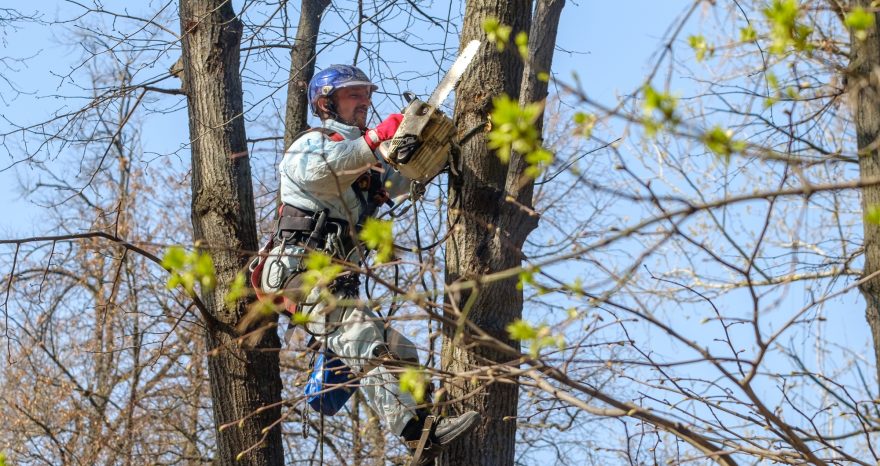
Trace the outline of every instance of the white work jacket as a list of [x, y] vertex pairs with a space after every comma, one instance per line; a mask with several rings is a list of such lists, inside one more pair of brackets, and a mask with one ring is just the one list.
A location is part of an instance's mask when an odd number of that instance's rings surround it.
[[405, 193], [408, 187], [407, 180], [387, 165], [371, 151], [359, 128], [328, 119], [323, 122], [323, 127], [341, 135], [345, 139], [337, 142], [318, 131], [311, 131], [300, 137], [288, 148], [279, 166], [280, 182], [280, 194], [282, 202], [303, 210], [315, 212], [328, 209], [330, 218], [356, 223], [365, 208], [352, 188], [351, 184], [372, 165], [380, 162], [385, 170], [383, 181], [388, 194], [393, 198]]

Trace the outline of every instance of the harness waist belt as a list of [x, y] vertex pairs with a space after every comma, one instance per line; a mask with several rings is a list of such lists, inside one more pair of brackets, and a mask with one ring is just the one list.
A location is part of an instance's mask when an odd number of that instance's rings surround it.
[[310, 249], [319, 249], [327, 247], [326, 240], [334, 234], [334, 243], [339, 249], [335, 252], [340, 258], [347, 257], [348, 253], [354, 249], [356, 245], [349, 229], [349, 225], [347, 221], [326, 217], [326, 211], [316, 214], [285, 203], [280, 210], [275, 237], [281, 241], [292, 241], [303, 244]]
[[[309, 232], [313, 231], [316, 226], [316, 213], [303, 210], [288, 204], [283, 204], [281, 211], [281, 215], [279, 219], [279, 231], [302, 231]], [[344, 231], [348, 229], [348, 222], [343, 220], [332, 218], [328, 218], [326, 222], [340, 225]], [[318, 232], [323, 234], [325, 232]]]

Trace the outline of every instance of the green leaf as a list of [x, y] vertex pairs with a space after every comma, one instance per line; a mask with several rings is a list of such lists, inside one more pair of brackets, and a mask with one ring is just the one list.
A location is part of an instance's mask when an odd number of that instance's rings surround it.
[[539, 133], [535, 125], [537, 121], [542, 115], [544, 106], [540, 103], [533, 103], [522, 106], [515, 100], [506, 95], [502, 95], [493, 99], [493, 110], [490, 116], [492, 124], [492, 129], [488, 135], [488, 147], [494, 149], [496, 154], [502, 162], [509, 163], [510, 157], [513, 151], [523, 154], [525, 160], [530, 165], [525, 171], [526, 175], [534, 177], [541, 173], [545, 165], [552, 161], [554, 155], [542, 147]]
[[875, 14], [867, 11], [861, 7], [856, 7], [845, 16], [845, 21], [846, 26], [855, 30], [866, 30], [875, 25]]
[[[537, 355], [542, 349], [554, 346], [560, 349], [564, 349], [565, 345], [565, 339], [560, 335], [555, 336], [551, 335], [543, 335], [534, 343], [530, 349], [531, 353], [537, 358]], [[549, 328], [547, 330], [549, 333]]]
[[772, 4], [763, 11], [765, 17], [771, 25], [771, 36], [773, 40], [769, 50], [775, 54], [784, 54], [790, 46], [798, 51], [811, 52], [812, 46], [809, 42], [809, 37], [812, 32], [812, 28], [797, 21], [802, 13], [798, 0], [773, 0]]
[[499, 52], [504, 50], [510, 39], [511, 27], [500, 23], [499, 19], [494, 17], [487, 17], [483, 22], [482, 26], [487, 35], [487, 42], [495, 44]]
[[424, 401], [428, 382], [428, 377], [424, 370], [412, 367], [407, 367], [400, 376], [399, 380], [401, 392], [410, 393], [415, 401], [418, 403], [422, 403]]
[[302, 274], [302, 285], [300, 289], [303, 295], [308, 295], [313, 288], [329, 286], [343, 270], [342, 266], [338, 264], [333, 264], [332, 259], [330, 256], [320, 251], [312, 251], [306, 257], [304, 261], [306, 269]]
[[536, 149], [526, 153], [525, 158], [526, 162], [535, 167], [546, 165], [550, 164], [553, 160], [553, 154], [545, 149], [541, 148]]
[[197, 251], [188, 253], [181, 246], [172, 246], [166, 252], [162, 261], [162, 266], [171, 273], [166, 284], [169, 290], [181, 285], [192, 296], [195, 292], [195, 284], [199, 283], [208, 291], [216, 285], [215, 269], [210, 254]]
[[664, 120], [671, 120], [674, 116], [677, 104], [677, 100], [669, 94], [664, 92], [659, 92], [649, 85], [645, 87], [645, 100], [644, 109], [646, 113], [651, 113], [658, 112], [663, 116]]
[[311, 322], [310, 315], [312, 314], [306, 314], [302, 312], [296, 312], [293, 316], [293, 320], [294, 324], [299, 325], [305, 326], [307, 324]]
[[230, 288], [225, 297], [224, 300], [227, 306], [233, 306], [239, 300], [248, 295], [248, 284], [244, 273], [238, 272], [230, 286]]
[[534, 275], [533, 270], [527, 269], [519, 272], [519, 280], [516, 287], [520, 291], [524, 289], [526, 285], [534, 284]]
[[583, 287], [584, 285], [582, 277], [576, 277], [572, 283], [566, 285], [565, 288], [574, 294], [579, 296], [583, 295]]
[[563, 335], [560, 334], [555, 337], [556, 339], [556, 345], [559, 350], [563, 350], [567, 347], [567, 343]]
[[537, 74], [537, 79], [542, 82], [549, 82], [550, 78], [550, 77], [549, 73], [543, 71], [538, 73]]
[[714, 47], [710, 46], [702, 35], [691, 35], [688, 39], [689, 44], [695, 53], [695, 57], [698, 62], [704, 60], [708, 54], [710, 57], [714, 52]]
[[499, 27], [500, 23], [499, 19], [495, 17], [489, 16], [484, 19], [482, 25], [484, 31], [488, 34], [495, 33]]
[[538, 330], [532, 326], [529, 322], [521, 319], [517, 319], [506, 327], [511, 339], [522, 341], [534, 340], [538, 335]]
[[554, 154], [542, 148], [537, 149], [527, 153], [524, 158], [529, 165], [524, 171], [524, 175], [533, 179], [537, 178], [544, 170], [548, 166], [552, 163]]
[[181, 246], [172, 246], [167, 249], [161, 263], [162, 267], [172, 272], [180, 270], [185, 265], [187, 253]]
[[872, 224], [876, 225], [880, 225], [880, 205], [876, 204], [868, 206], [867, 211], [864, 216], [865, 221]]
[[645, 129], [646, 135], [650, 137], [654, 137], [659, 130], [663, 126], [648, 116], [642, 119], [642, 123]]
[[319, 251], [314, 251], [309, 253], [304, 262], [307, 269], [311, 271], [318, 271], [322, 270], [326, 268], [332, 264], [332, 259], [330, 256]]
[[213, 288], [216, 283], [215, 268], [211, 256], [205, 252], [203, 253], [198, 252], [194, 253], [192, 271], [194, 276], [198, 279], [202, 286], [209, 290]]
[[7, 466], [7, 461], [6, 454], [2, 452], [0, 452], [0, 466]]
[[[535, 337], [532, 339], [529, 350], [531, 355], [536, 358], [538, 357], [541, 350], [554, 345], [564, 347], [564, 337], [551, 335], [550, 329], [545, 323], [537, 329]], [[561, 338], [562, 344], [559, 343]]]
[[215, 270], [211, 256], [207, 253], [198, 253], [193, 256], [193, 272], [200, 276], [213, 275]]
[[768, 85], [771, 89], [771, 90], [778, 91], [779, 87], [779, 83], [778, 78], [774, 73], [767, 72], [765, 75]]
[[859, 40], [865, 40], [867, 37], [867, 31], [875, 25], [876, 18], [874, 13], [868, 12], [861, 7], [856, 7], [845, 16], [845, 25], [852, 30], [855, 37]]
[[740, 42], [754, 42], [757, 38], [757, 34], [754, 28], [750, 24], [740, 29]]
[[249, 306], [250, 312], [264, 316], [270, 316], [277, 313], [282, 306], [277, 305], [271, 301], [256, 300]]
[[180, 275], [176, 273], [172, 273], [170, 277], [168, 279], [166, 283], [166, 287], [170, 290], [175, 288], [181, 284], [181, 279]]
[[577, 135], [587, 138], [590, 137], [598, 119], [596, 115], [580, 112], [576, 112], [573, 118], [574, 123], [577, 125]]
[[389, 261], [393, 255], [393, 222], [389, 220], [388, 221], [376, 219], [371, 217], [367, 219], [359, 235], [360, 239], [364, 241], [368, 248], [372, 249], [377, 251], [376, 262], [381, 263]]
[[645, 100], [643, 106], [644, 115], [643, 124], [648, 135], [652, 136], [659, 130], [665, 127], [673, 127], [677, 125], [680, 120], [676, 112], [677, 106], [677, 98], [668, 93], [655, 90], [649, 83], [644, 88], [644, 96]]
[[192, 297], [195, 293], [195, 286], [196, 278], [192, 272], [187, 272], [180, 275], [181, 284], [187, 293]]
[[710, 151], [722, 157], [725, 162], [729, 162], [731, 155], [735, 153], [742, 152], [745, 148], [745, 143], [741, 141], [732, 140], [732, 130], [725, 130], [719, 126], [716, 126], [704, 133], [701, 139]]
[[515, 39], [515, 43], [517, 47], [519, 53], [521, 57], [524, 61], [528, 59], [529, 50], [528, 49], [528, 36], [526, 32], [522, 31], [517, 33]]

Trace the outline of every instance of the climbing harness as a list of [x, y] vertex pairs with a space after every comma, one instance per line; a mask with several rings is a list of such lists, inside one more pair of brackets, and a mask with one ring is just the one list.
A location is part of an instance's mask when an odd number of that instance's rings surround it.
[[[285, 204], [278, 208], [274, 233], [250, 264], [250, 282], [258, 298], [264, 301], [270, 300], [290, 318], [303, 306], [311, 304], [303, 302], [305, 297], [296, 295], [297, 283], [304, 270], [303, 255], [309, 251], [323, 251], [331, 257], [347, 260], [357, 248], [354, 233], [365, 219], [374, 215], [379, 206], [386, 204], [395, 207], [384, 188], [381, 170], [369, 169], [350, 185], [361, 205], [361, 214], [353, 229], [347, 221], [330, 217], [327, 208], [316, 213]], [[348, 401], [359, 385], [359, 375], [367, 373], [380, 365], [406, 364], [385, 345], [379, 345], [357, 374], [337, 355], [315, 338], [328, 335], [336, 329], [328, 329], [325, 321], [324, 334], [316, 334], [307, 326], [303, 326], [311, 336], [308, 346], [312, 353], [309, 375], [304, 390], [306, 403], [320, 415], [320, 435], [323, 443], [324, 415], [336, 415]], [[419, 440], [407, 443], [413, 453], [409, 465], [424, 465], [440, 453], [441, 445], [432, 443], [431, 438], [437, 419], [434, 415], [427, 415]], [[347, 272], [329, 284], [331, 293], [356, 297], [360, 282], [358, 274]], [[414, 181], [410, 187], [410, 205], [397, 216], [415, 205], [425, 193], [428, 179], [422, 182]], [[317, 130], [333, 141], [342, 141], [342, 135], [325, 128], [311, 128], [296, 137]], [[448, 231], [446, 237], [427, 247], [418, 247], [421, 258], [421, 250], [433, 248], [448, 236]], [[388, 314], [389, 319], [396, 309], [392, 308]], [[399, 274], [395, 265], [395, 283]], [[417, 232], [417, 247], [421, 242]]]

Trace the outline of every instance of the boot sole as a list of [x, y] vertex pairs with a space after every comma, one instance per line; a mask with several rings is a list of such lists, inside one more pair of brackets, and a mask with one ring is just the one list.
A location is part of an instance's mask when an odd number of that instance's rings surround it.
[[480, 420], [481, 416], [478, 412], [472, 411], [459, 417], [465, 420], [459, 424], [456, 429], [446, 433], [442, 436], [435, 437], [434, 442], [435, 445], [444, 446], [452, 442], [461, 435], [472, 429]]

